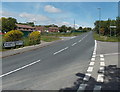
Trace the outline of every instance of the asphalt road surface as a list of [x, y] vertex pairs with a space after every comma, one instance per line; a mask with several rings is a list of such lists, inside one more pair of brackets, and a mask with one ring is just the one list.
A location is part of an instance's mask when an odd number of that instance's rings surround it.
[[0, 78], [2, 78], [2, 86], [3, 90], [58, 90], [64, 88], [73, 86], [75, 81], [79, 78], [79, 76], [75, 76], [80, 73], [86, 74], [85, 73], [87, 69], [93, 53], [95, 42], [93, 38], [92, 32], [88, 32], [74, 38], [73, 39], [65, 40], [55, 43], [49, 46], [30, 51], [20, 54], [3, 58], [2, 63], [2, 75], [0, 75]]

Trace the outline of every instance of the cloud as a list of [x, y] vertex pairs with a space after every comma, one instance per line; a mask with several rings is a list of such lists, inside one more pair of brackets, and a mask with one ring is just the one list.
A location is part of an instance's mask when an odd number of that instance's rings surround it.
[[57, 13], [61, 12], [61, 10], [51, 5], [46, 5], [44, 8], [45, 11], [51, 13]]
[[25, 12], [18, 15], [22, 18], [24, 18], [28, 21], [41, 22], [39, 21], [44, 22], [49, 20], [51, 19], [45, 16], [41, 15], [30, 14]]

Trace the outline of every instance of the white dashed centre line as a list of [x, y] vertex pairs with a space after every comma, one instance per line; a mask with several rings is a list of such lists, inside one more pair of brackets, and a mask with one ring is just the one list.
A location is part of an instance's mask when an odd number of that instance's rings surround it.
[[60, 50], [54, 53], [54, 55], [55, 55], [69, 48], [67, 47], [65, 48]]
[[77, 44], [78, 43], [74, 43], [74, 44], [71, 45], [73, 46]]
[[101, 54], [100, 57], [103, 58], [105, 56]]
[[93, 71], [93, 67], [88, 67], [87, 73], [88, 72], [92, 72]]
[[42, 60], [38, 60], [36, 61], [31, 63], [19, 68], [9, 72], [4, 74], [0, 75], [0, 78], [8, 75], [16, 72], [23, 69], [33, 65], [40, 62]]

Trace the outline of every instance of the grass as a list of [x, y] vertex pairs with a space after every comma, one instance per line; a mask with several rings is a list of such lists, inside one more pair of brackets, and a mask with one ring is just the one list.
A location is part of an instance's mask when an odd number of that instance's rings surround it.
[[60, 38], [59, 37], [49, 36], [41, 36], [41, 40], [47, 42], [55, 41], [56, 40], [60, 40]]
[[110, 42], [120, 42], [120, 37], [116, 37], [112, 36], [111, 37], [105, 36], [100, 35], [99, 37], [99, 34], [95, 33], [93, 34], [95, 35], [93, 35], [95, 39], [99, 41]]

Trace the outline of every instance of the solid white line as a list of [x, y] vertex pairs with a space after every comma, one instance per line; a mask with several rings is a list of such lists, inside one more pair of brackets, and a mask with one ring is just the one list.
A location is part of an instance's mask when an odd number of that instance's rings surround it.
[[104, 75], [102, 74], [98, 74], [97, 81], [98, 82], [103, 82], [104, 80]]
[[90, 65], [94, 65], [95, 62], [90, 62], [89, 66]]
[[88, 72], [92, 72], [93, 71], [93, 67], [88, 67], [87, 73]]
[[91, 75], [92, 74], [86, 73], [84, 79], [82, 80], [87, 81], [88, 81]]
[[91, 58], [91, 61], [95, 61], [95, 58]]
[[9, 72], [4, 74], [0, 75], [0, 78], [8, 75], [18, 71], [28, 67], [40, 62], [42, 60], [38, 60], [36, 61], [31, 63], [19, 68]]
[[84, 91], [87, 85], [88, 84], [81, 84], [77, 92], [79, 92]]
[[105, 66], [105, 62], [100, 62], [100, 66]]
[[77, 44], [78, 43], [74, 43], [74, 44], [71, 45], [73, 46]]
[[95, 85], [94, 90], [93, 92], [100, 92], [101, 88], [101, 86], [99, 85]]
[[100, 58], [101, 61], [104, 61], [104, 58]]

